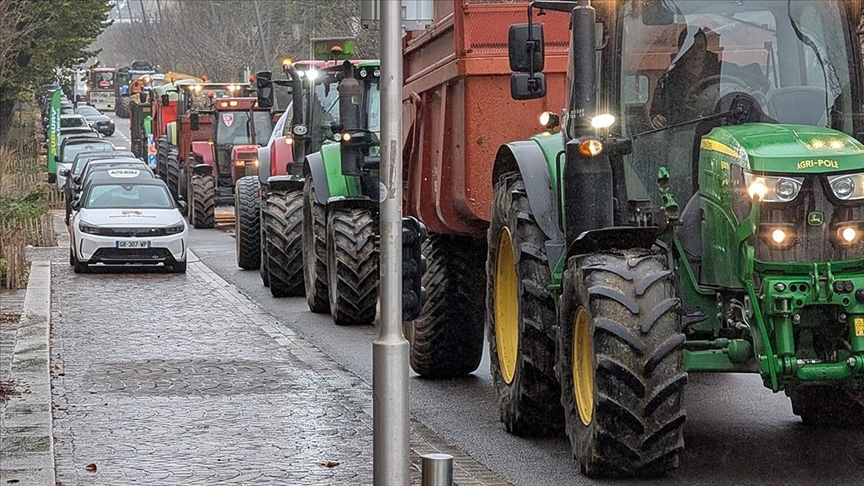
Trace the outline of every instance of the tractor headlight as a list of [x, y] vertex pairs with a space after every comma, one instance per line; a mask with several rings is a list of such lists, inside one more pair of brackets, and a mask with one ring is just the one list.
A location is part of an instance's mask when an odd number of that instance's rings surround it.
[[864, 199], [864, 175], [858, 174], [851, 175], [850, 174], [830, 177], [829, 176], [828, 181], [834, 195], [841, 200], [857, 200]]
[[766, 202], [789, 202], [794, 200], [799, 193], [803, 183], [803, 177], [792, 177], [759, 175], [745, 171], [744, 174], [748, 193], [751, 198], [760, 200]]

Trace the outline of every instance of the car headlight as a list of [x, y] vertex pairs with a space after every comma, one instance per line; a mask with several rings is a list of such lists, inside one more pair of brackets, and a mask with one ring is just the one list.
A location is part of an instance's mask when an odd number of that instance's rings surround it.
[[110, 235], [110, 230], [98, 227], [84, 222], [79, 222], [79, 230], [85, 233], [96, 235]]
[[841, 200], [857, 200], [864, 199], [864, 175], [860, 174], [847, 174], [836, 176], [828, 177], [829, 186], [836, 197]]
[[759, 175], [745, 171], [744, 174], [748, 192], [751, 198], [755, 199], [757, 198], [765, 202], [789, 202], [794, 200], [798, 195], [802, 186], [804, 177], [796, 177]]
[[170, 235], [182, 233], [185, 228], [184, 222], [177, 223], [178, 224], [163, 228], [164, 235]]

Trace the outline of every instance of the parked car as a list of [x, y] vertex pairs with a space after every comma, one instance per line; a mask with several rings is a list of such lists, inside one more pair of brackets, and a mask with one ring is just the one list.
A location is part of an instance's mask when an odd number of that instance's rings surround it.
[[90, 128], [88, 121], [84, 116], [80, 115], [73, 114], [71, 115], [60, 115], [60, 128]]
[[114, 151], [114, 146], [109, 141], [100, 139], [84, 138], [66, 138], [60, 147], [57, 163], [57, 184], [58, 190], [62, 190], [65, 183], [65, 177], [63, 174], [70, 169], [76, 155], [83, 152], [106, 151]]
[[188, 227], [178, 207], [174, 203], [166, 186], [161, 180], [136, 180], [123, 176], [94, 181], [86, 186], [78, 203], [70, 229], [71, 234], [70, 263], [76, 273], [87, 273], [93, 264], [161, 264], [177, 273], [185, 273], [187, 260], [187, 243]]
[[77, 108], [76, 113], [85, 117], [91, 127], [106, 136], [112, 136], [116, 129], [115, 121], [110, 117], [101, 113], [95, 107], [88, 105], [82, 105]]
[[93, 181], [106, 178], [123, 177], [131, 179], [153, 180], [157, 178], [152, 171], [147, 165], [140, 161], [123, 161], [119, 159], [112, 159], [111, 163], [101, 164], [97, 164], [89, 168], [85, 174], [81, 177], [79, 182], [71, 182], [74, 178], [67, 178], [68, 196], [66, 199], [66, 217], [65, 221], [67, 225], [74, 215], [74, 208], [84, 188]]

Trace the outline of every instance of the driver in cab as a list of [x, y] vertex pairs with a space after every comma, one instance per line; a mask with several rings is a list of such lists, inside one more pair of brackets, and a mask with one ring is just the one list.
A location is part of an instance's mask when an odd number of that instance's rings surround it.
[[694, 27], [687, 27], [680, 32], [678, 39], [678, 53], [673, 60], [672, 65], [660, 79], [654, 93], [651, 105], [651, 124], [655, 129], [688, 121], [698, 117], [698, 113], [693, 113], [693, 109], [687, 101], [686, 94], [690, 88], [708, 77], [721, 75], [721, 64], [718, 55], [708, 50], [707, 36], [703, 29]]

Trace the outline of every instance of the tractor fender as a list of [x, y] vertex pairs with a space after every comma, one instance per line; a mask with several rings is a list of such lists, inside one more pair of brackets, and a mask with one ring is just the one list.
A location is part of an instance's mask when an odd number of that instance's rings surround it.
[[196, 164], [192, 166], [192, 175], [200, 175], [211, 176], [213, 173], [213, 166], [208, 164]]
[[304, 175], [311, 175], [314, 181], [315, 198], [319, 204], [326, 205], [330, 196], [329, 185], [324, 160], [320, 152], [316, 152], [307, 156], [304, 166]]
[[328, 208], [334, 208], [338, 209], [342, 208], [357, 209], [368, 209], [375, 215], [378, 211], [380, 206], [378, 201], [377, 201], [365, 196], [338, 196], [329, 199], [327, 202]]
[[257, 157], [259, 161], [259, 167], [258, 178], [260, 184], [266, 184], [269, 176], [270, 176], [270, 146], [263, 147], [259, 147], [257, 151]]
[[279, 175], [277, 176], [271, 176], [267, 179], [266, 184], [269, 192], [280, 192], [303, 191], [304, 178], [299, 176], [289, 175]]
[[296, 173], [289, 170], [289, 166], [293, 164], [294, 158], [294, 144], [288, 144], [288, 137], [277, 137], [270, 145], [270, 152], [271, 162], [269, 175], [274, 176], [292, 173]]
[[549, 240], [556, 242], [564, 242], [564, 234], [559, 224], [560, 219], [559, 208], [546, 161], [543, 153], [537, 143], [532, 141], [517, 141], [502, 145], [497, 152], [492, 173], [492, 186], [496, 183], [499, 177], [505, 173], [518, 170], [522, 177], [532, 212], [539, 226]]
[[568, 257], [613, 249], [620, 250], [639, 248], [649, 249], [656, 244], [661, 247], [665, 246], [658, 239], [662, 233], [662, 228], [655, 226], [637, 227], [623, 226], [621, 227], [612, 227], [586, 231], [582, 233], [568, 246], [566, 256]]
[[192, 141], [192, 152], [194, 156], [205, 164], [211, 165], [215, 165], [214, 155], [212, 146], [206, 141]]

